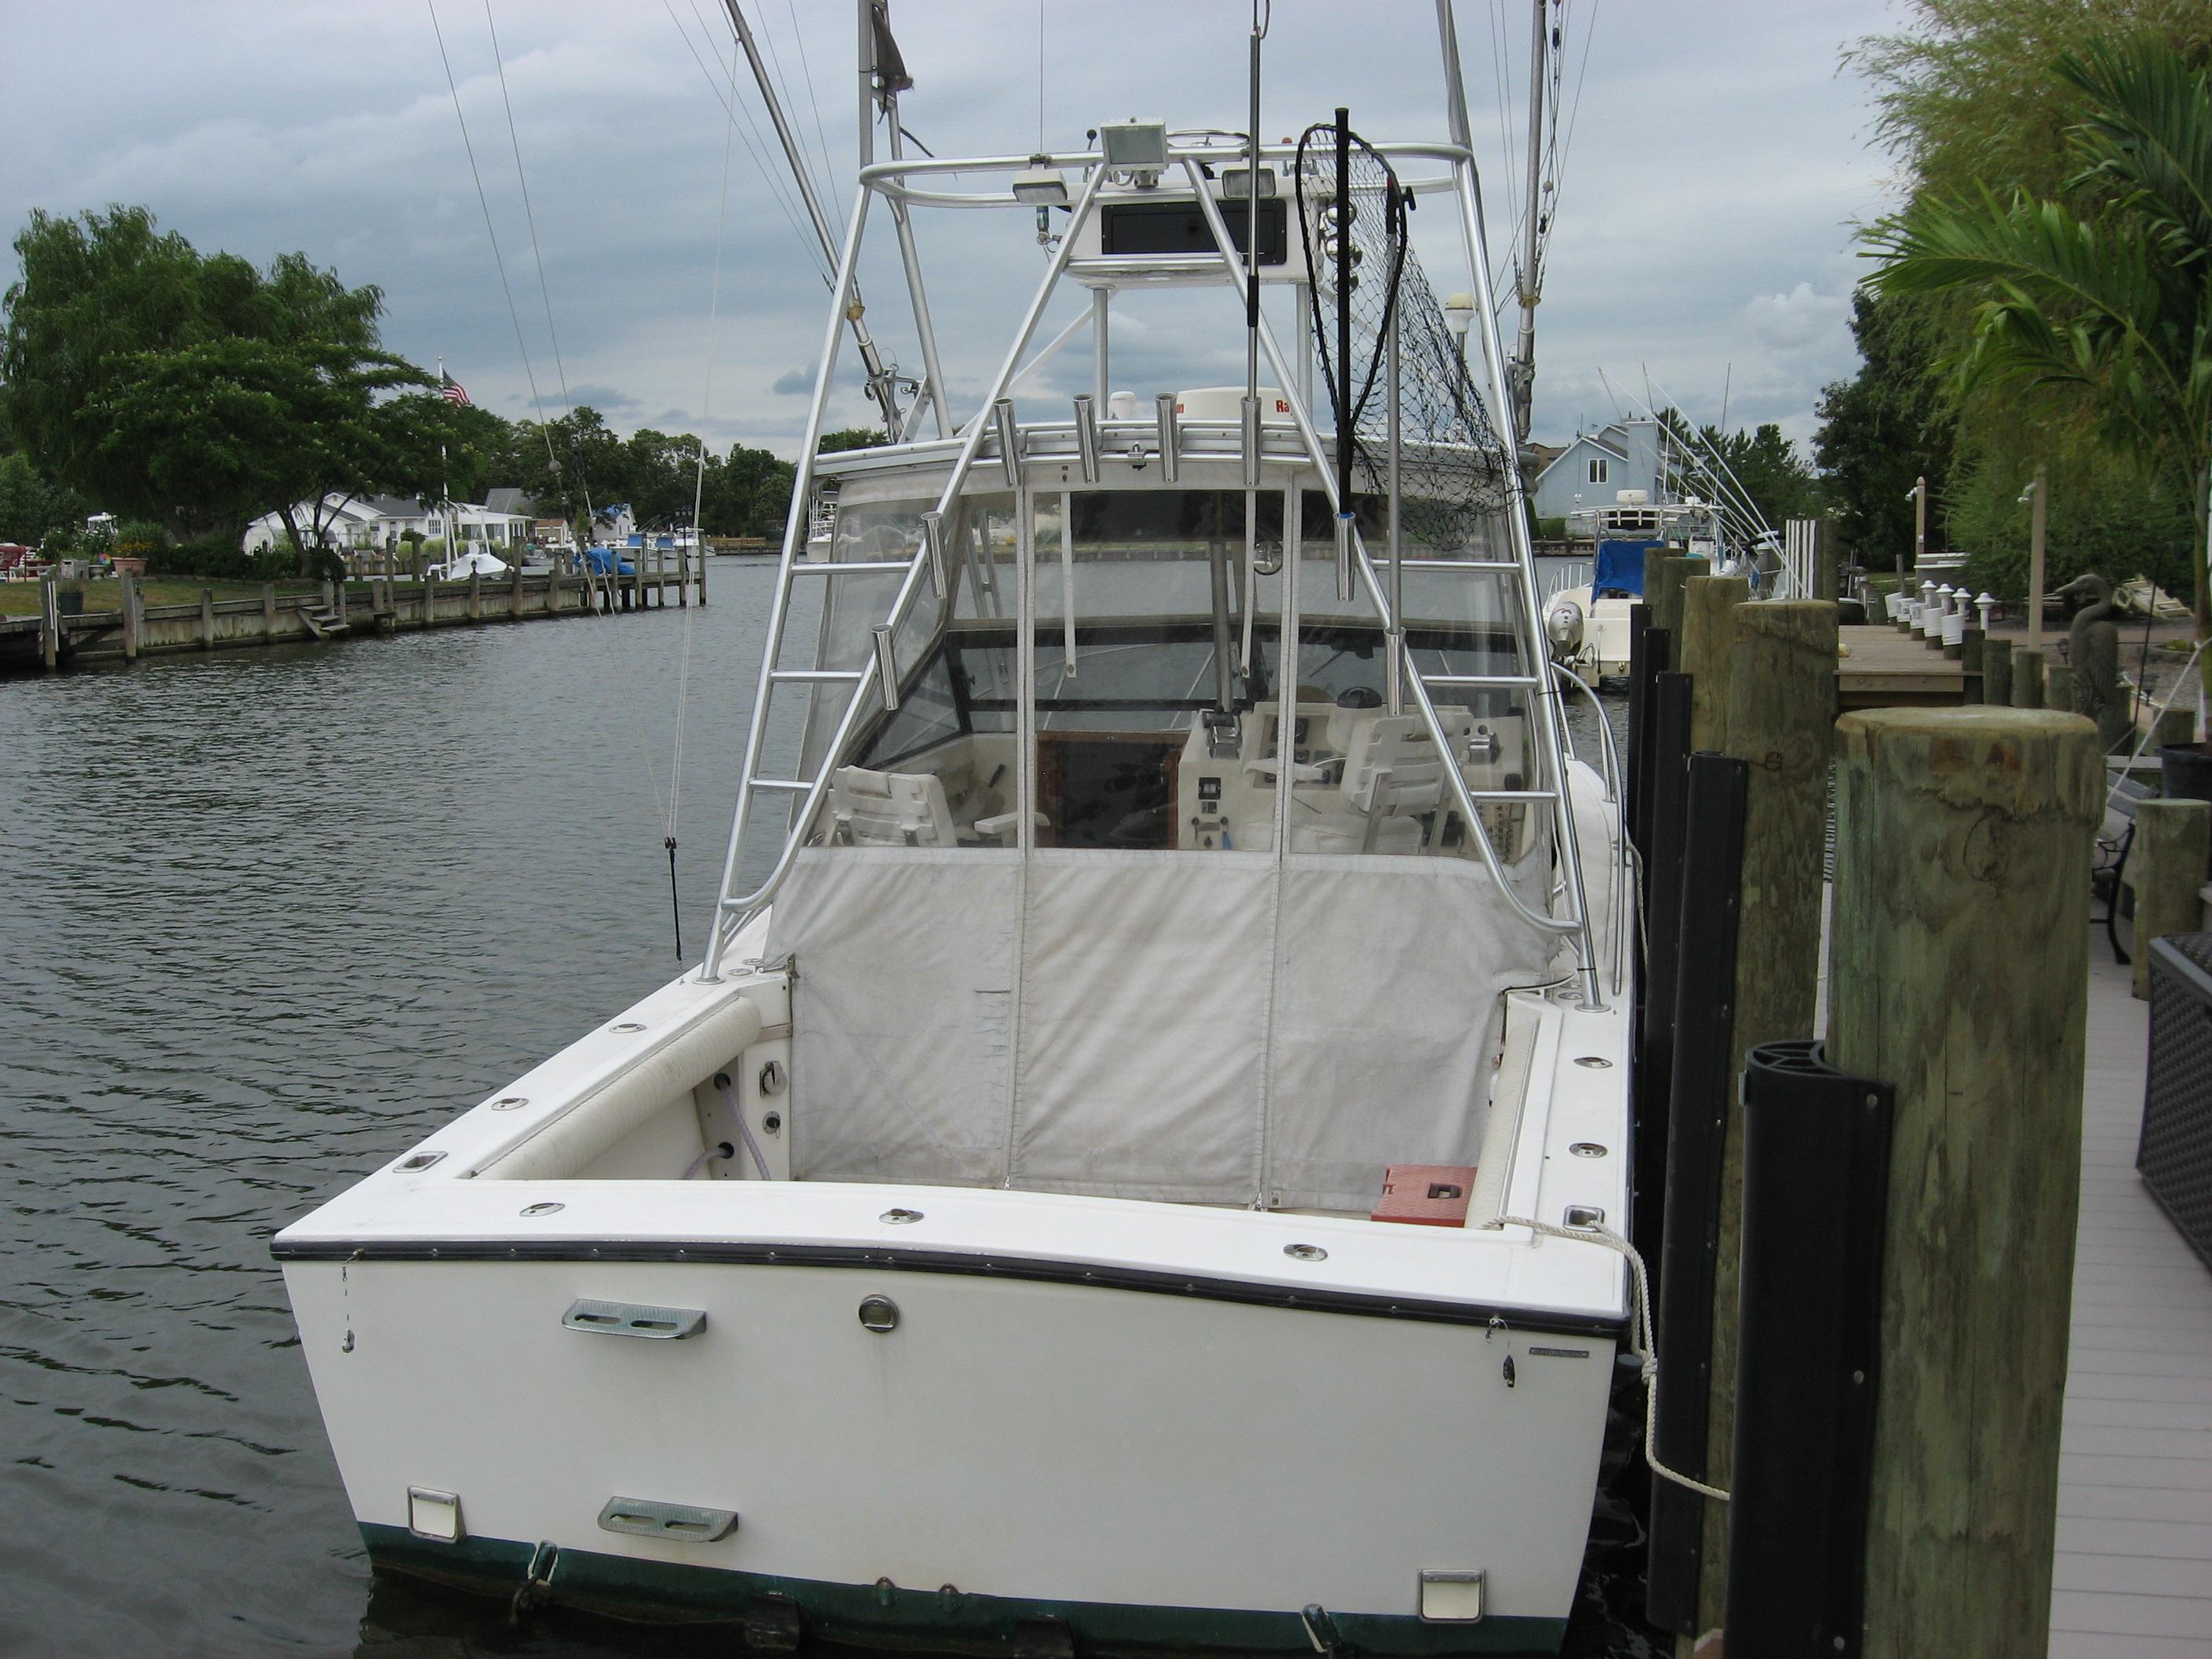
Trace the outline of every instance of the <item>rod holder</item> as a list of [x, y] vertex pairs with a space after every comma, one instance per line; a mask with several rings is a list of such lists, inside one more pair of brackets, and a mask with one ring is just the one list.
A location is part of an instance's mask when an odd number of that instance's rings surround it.
[[1353, 599], [1353, 568], [1352, 548], [1353, 518], [1351, 513], [1340, 511], [1335, 524], [1335, 592], [1338, 603], [1348, 603]]
[[1076, 432], [1083, 481], [1094, 485], [1099, 479], [1099, 437], [1097, 422], [1095, 397], [1091, 394], [1076, 394], [1073, 398]]
[[930, 573], [935, 597], [941, 599], [946, 595], [948, 589], [947, 568], [943, 544], [942, 514], [932, 509], [921, 514]]
[[1021, 484], [1021, 441], [1012, 398], [1002, 398], [994, 401], [993, 414], [998, 434], [1001, 461], [1004, 467], [1008, 488], [1018, 490]]
[[1385, 688], [1387, 713], [1393, 717], [1404, 714], [1405, 648], [1404, 629], [1401, 625], [1395, 625], [1386, 630]]
[[1175, 394], [1163, 393], [1158, 396], [1156, 403], [1160, 465], [1164, 479], [1170, 483], [1179, 479], [1179, 429]]
[[1242, 418], [1243, 483], [1247, 489], [1257, 489], [1261, 482], [1261, 428], [1260, 402], [1256, 397], [1249, 395], [1242, 400]]
[[888, 624], [878, 624], [872, 629], [875, 656], [886, 712], [895, 712], [900, 708], [901, 702], [891, 626]]

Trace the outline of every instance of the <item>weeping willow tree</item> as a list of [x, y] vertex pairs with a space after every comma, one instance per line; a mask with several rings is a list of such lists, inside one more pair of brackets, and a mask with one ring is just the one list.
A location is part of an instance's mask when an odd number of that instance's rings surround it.
[[2153, 34], [2118, 43], [2098, 41], [2059, 58], [2051, 72], [2085, 100], [2085, 112], [2066, 134], [2072, 165], [2053, 196], [2018, 188], [2003, 198], [1984, 181], [1954, 192], [1926, 191], [1869, 235], [1880, 262], [1873, 285], [1884, 295], [1951, 295], [1966, 304], [1966, 328], [1946, 362], [1962, 394], [1999, 397], [2135, 465], [2156, 487], [2188, 498], [2196, 525], [2191, 581], [2197, 639], [2212, 636], [2205, 546], [2212, 490], [2212, 78], [2168, 41]]

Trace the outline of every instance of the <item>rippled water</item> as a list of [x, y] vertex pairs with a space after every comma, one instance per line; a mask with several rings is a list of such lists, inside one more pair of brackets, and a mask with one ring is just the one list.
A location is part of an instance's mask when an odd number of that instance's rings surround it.
[[[151, 662], [137, 669], [0, 682], [0, 1653], [680, 1654], [731, 1651], [730, 1636], [635, 1630], [551, 1612], [518, 1632], [495, 1605], [371, 1578], [322, 1431], [267, 1240], [271, 1232], [674, 971], [662, 816], [687, 618], [692, 633], [678, 868], [690, 948], [697, 949], [719, 868], [769, 584], [764, 567], [717, 561], [710, 608]], [[1578, 1651], [1634, 1650], [1606, 1610], [1620, 1520], [1602, 1526]]]

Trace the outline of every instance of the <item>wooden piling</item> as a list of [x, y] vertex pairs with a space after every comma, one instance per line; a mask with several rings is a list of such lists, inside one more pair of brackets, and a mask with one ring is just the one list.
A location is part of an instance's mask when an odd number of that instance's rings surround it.
[[1677, 659], [1680, 670], [1692, 676], [1690, 747], [1692, 751], [1724, 750], [1729, 708], [1729, 686], [1736, 635], [1737, 608], [1749, 599], [1749, 581], [1741, 577], [1692, 574], [1683, 584], [1680, 602], [1680, 646]]
[[1685, 585], [1688, 577], [1701, 571], [1705, 562], [1678, 555], [1668, 555], [1661, 559], [1658, 586], [1647, 592], [1647, 600], [1651, 608], [1651, 626], [1666, 631], [1674, 646], [1670, 653], [1670, 667], [1679, 667], [1681, 660], [1679, 645]]
[[1962, 703], [1973, 704], [1983, 702], [1983, 685], [1985, 635], [1978, 627], [1968, 626], [1962, 635], [1960, 652], [1962, 682]]
[[2148, 1000], [2150, 993], [2150, 944], [2154, 939], [2171, 933], [2199, 931], [2203, 925], [2202, 890], [2212, 858], [2212, 802], [2189, 799], [2158, 799], [2139, 802], [2127, 875], [2134, 890], [2133, 994], [2139, 1000]]
[[274, 644], [276, 629], [276, 605], [275, 583], [264, 582], [262, 586], [262, 616], [264, 644]]
[[50, 571], [40, 578], [40, 648], [42, 665], [48, 672], [57, 669], [60, 653], [61, 624], [57, 580]]
[[519, 553], [509, 567], [510, 581], [509, 587], [509, 615], [511, 619], [520, 620], [523, 613], [523, 576]]
[[2154, 754], [2160, 747], [2187, 745], [2196, 741], [2194, 709], [2187, 707], [2169, 707], [2158, 714], [2153, 725], [2148, 752]]
[[696, 550], [697, 591], [697, 603], [703, 608], [708, 603], [708, 578], [707, 574], [709, 556], [705, 539], [702, 534], [698, 539], [698, 545]]
[[2045, 652], [2038, 647], [2021, 647], [2014, 651], [2012, 661], [2011, 694], [2014, 708], [2040, 709], [2045, 706], [2044, 679]]
[[212, 588], [204, 588], [200, 592], [199, 610], [198, 643], [202, 650], [212, 650], [216, 642], [214, 617], [214, 595]]
[[468, 577], [468, 617], [471, 622], [480, 622], [483, 615], [481, 572], [472, 568]]
[[124, 654], [126, 661], [135, 661], [140, 653], [142, 615], [138, 580], [135, 573], [127, 569], [119, 573], [119, 584]]
[[2046, 662], [2045, 672], [2045, 705], [2055, 711], [2065, 713], [2076, 712], [2073, 672], [2069, 665], [2054, 660]]
[[2008, 1659], [2048, 1652], [2059, 1449], [2079, 1193], [2091, 837], [2102, 807], [2103, 769], [2093, 724], [2057, 712], [1987, 708], [1869, 710], [1838, 724], [1836, 872], [1832, 927], [1828, 1056], [1838, 1068], [1895, 1085], [1864, 1589], [1866, 1659]]
[[686, 608], [690, 605], [690, 550], [679, 545], [676, 550], [677, 579], [677, 589], [679, 608]]
[[[1813, 1036], [1816, 1014], [1829, 763], [1837, 701], [1838, 619], [1832, 601], [1802, 600], [1740, 604], [1734, 614], [1723, 749], [1748, 764], [1728, 1078], [1740, 1079], [1750, 1049], [1765, 1042]], [[1733, 1468], [1742, 1183], [1742, 1106], [1734, 1085], [1727, 1091], [1714, 1273], [1711, 1384], [1707, 1405], [1706, 1480], [1726, 1489]], [[1725, 1606], [1729, 1516], [1725, 1504], [1705, 1501], [1698, 1605], [1700, 1630], [1720, 1626]]]
[[1983, 702], [1988, 705], [2009, 707], [2012, 700], [2012, 666], [2013, 642], [2010, 639], [1991, 636], [1984, 641], [1983, 660]]

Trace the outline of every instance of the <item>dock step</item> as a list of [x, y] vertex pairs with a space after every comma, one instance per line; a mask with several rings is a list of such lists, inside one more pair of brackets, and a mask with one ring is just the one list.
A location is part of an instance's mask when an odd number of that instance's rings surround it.
[[348, 623], [341, 619], [334, 609], [317, 611], [303, 605], [296, 607], [296, 613], [314, 638], [324, 639], [347, 633], [349, 629]]

